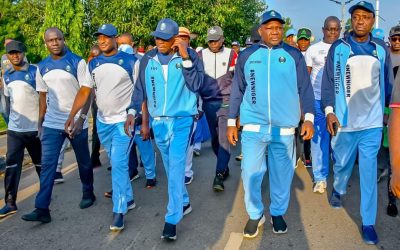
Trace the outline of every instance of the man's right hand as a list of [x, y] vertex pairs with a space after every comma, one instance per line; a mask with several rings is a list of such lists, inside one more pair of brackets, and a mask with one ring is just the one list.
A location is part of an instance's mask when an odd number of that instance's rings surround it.
[[337, 128], [341, 127], [340, 126], [340, 124], [335, 114], [333, 113], [329, 113], [326, 118], [327, 123], [327, 127], [328, 131], [332, 136], [336, 136]]
[[41, 141], [42, 137], [43, 129], [42, 125], [38, 125], [38, 132], [37, 136]]
[[125, 133], [130, 137], [132, 137], [132, 131], [134, 131], [135, 121], [135, 119], [133, 115], [132, 114], [128, 114], [127, 117], [127, 119], [124, 126]]
[[231, 145], [236, 146], [236, 144], [238, 140], [238, 129], [234, 126], [229, 126], [228, 125], [226, 134], [228, 139], [228, 140]]

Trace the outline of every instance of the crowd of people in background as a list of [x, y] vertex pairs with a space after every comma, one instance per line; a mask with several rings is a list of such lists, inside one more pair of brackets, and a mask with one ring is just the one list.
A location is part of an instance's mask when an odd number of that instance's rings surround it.
[[[23, 43], [10, 39], [5, 40], [6, 55], [2, 56], [2, 89], [0, 97], [3, 109], [2, 114], [8, 125], [5, 182], [5, 205], [0, 211], [0, 219], [16, 213], [18, 188], [25, 148], [29, 153], [40, 180], [40, 188], [35, 201], [35, 210], [22, 216], [23, 220], [51, 223], [50, 207], [53, 185], [64, 181], [61, 170], [64, 153], [69, 141], [76, 156], [82, 189], [81, 209], [89, 208], [95, 203], [93, 168], [101, 167], [100, 144], [104, 148], [110, 161], [112, 187], [103, 195], [113, 200], [111, 231], [124, 230], [124, 216], [137, 205], [131, 182], [140, 177], [138, 167], [143, 165], [146, 181], [145, 188], [152, 189], [157, 185], [156, 160], [159, 151], [166, 173], [169, 198], [162, 235], [163, 240], [177, 240], [176, 226], [193, 210], [186, 186], [194, 182], [193, 156], [201, 156], [201, 143], [210, 140], [216, 160], [212, 189], [217, 193], [225, 190], [224, 182], [230, 174], [231, 147], [237, 146], [241, 136], [241, 154], [235, 157], [241, 164], [245, 208], [249, 218], [243, 230], [243, 237], [255, 238], [267, 218], [261, 194], [264, 175], [268, 172], [270, 199], [269, 211], [273, 233], [284, 234], [289, 230], [284, 218], [289, 205], [292, 181], [297, 165], [302, 161], [304, 166], [312, 168], [314, 194], [326, 193], [329, 177], [333, 175], [333, 186], [329, 201], [331, 207], [338, 209], [345, 206], [343, 200], [354, 165], [358, 162], [361, 196], [360, 206], [361, 222], [361, 236], [366, 244], [378, 244], [378, 236], [375, 230], [378, 196], [377, 183], [387, 175], [388, 216], [398, 216], [396, 198], [400, 196], [400, 25], [395, 25], [390, 31], [387, 43], [382, 30], [372, 29], [376, 19], [374, 6], [365, 0], [350, 7], [352, 29], [344, 34], [338, 17], [328, 16], [322, 25], [323, 40], [314, 43], [313, 31], [306, 27], [284, 31], [285, 22], [280, 13], [274, 10], [266, 11], [252, 30], [243, 47], [236, 41], [226, 45], [223, 28], [212, 25], [207, 31], [207, 48], [191, 48], [191, 34], [189, 29], [168, 18], [161, 19], [152, 35], [156, 46], [135, 46], [134, 39], [130, 33], [119, 34], [113, 24], [103, 24], [94, 35], [98, 42], [92, 47], [87, 61], [66, 47], [63, 32], [56, 27], [47, 28], [43, 38], [50, 55], [36, 65], [30, 64], [24, 55], [28, 49]], [[92, 150], [89, 150], [89, 130], [88, 113], [90, 109], [93, 117]], [[388, 161], [378, 168], [378, 154]]]

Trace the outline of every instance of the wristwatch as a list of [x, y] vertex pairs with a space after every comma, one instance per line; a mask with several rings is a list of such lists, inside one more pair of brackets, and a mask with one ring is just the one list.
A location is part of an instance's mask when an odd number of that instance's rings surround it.
[[86, 120], [87, 116], [86, 114], [80, 114], [79, 118], [83, 118], [81, 119]]

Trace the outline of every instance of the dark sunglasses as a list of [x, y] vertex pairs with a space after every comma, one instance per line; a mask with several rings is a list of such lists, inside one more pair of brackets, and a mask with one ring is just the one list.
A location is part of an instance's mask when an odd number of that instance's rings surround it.
[[400, 42], [400, 37], [391, 37], [391, 39], [390, 37], [391, 41], [396, 42]]

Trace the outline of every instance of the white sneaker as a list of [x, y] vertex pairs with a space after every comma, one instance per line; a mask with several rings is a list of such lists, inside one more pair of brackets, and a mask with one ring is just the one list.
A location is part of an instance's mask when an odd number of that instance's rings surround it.
[[316, 181], [313, 191], [314, 193], [318, 193], [322, 194], [324, 193], [327, 186], [327, 185], [326, 181], [318, 181], [317, 183]]

